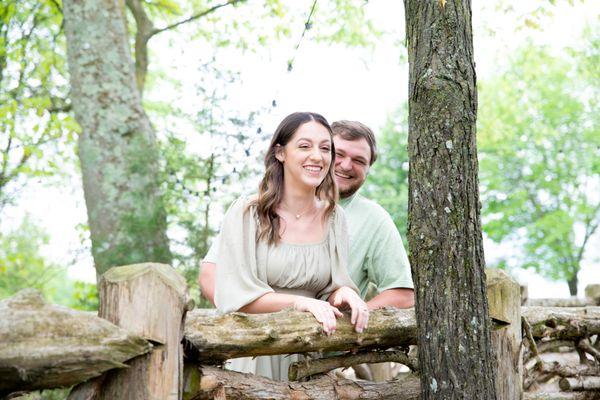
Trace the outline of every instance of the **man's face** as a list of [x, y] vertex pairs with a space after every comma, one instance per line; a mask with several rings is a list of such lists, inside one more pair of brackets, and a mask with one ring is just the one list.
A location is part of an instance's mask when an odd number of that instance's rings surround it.
[[370, 156], [370, 147], [366, 139], [362, 138], [355, 140], [347, 140], [336, 134], [333, 139], [336, 153], [335, 166], [335, 176], [341, 198], [345, 198], [350, 196], [356, 192], [363, 184], [367, 176], [369, 170]]

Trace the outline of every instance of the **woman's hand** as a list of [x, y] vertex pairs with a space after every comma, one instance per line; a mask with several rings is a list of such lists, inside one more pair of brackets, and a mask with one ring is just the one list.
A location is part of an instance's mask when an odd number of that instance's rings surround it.
[[343, 286], [332, 293], [328, 300], [335, 308], [345, 306], [351, 308], [351, 322], [355, 327], [356, 332], [361, 333], [368, 327], [369, 312], [367, 304], [363, 301], [357, 293], [349, 287]]
[[336, 307], [325, 301], [306, 297], [299, 297], [294, 303], [294, 310], [309, 312], [323, 325], [324, 332], [328, 335], [332, 334], [336, 328], [336, 317], [344, 316]]

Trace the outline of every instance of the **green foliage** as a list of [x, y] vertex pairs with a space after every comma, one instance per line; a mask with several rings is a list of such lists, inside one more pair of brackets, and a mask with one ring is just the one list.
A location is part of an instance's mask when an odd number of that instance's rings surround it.
[[76, 309], [92, 311], [98, 308], [96, 285], [78, 281], [73, 281], [68, 278], [65, 266], [58, 266], [47, 261], [43, 254], [43, 247], [48, 244], [49, 236], [28, 217], [15, 229], [5, 233], [0, 233], [0, 299], [11, 296], [22, 289], [27, 288], [34, 288], [40, 291], [47, 301], [67, 306]]
[[600, 222], [600, 202], [596, 194], [600, 183], [600, 143], [599, 116], [597, 110], [600, 77], [597, 68], [599, 35], [588, 33], [586, 51], [571, 49], [571, 57], [566, 59], [551, 55], [547, 49], [528, 45], [516, 53], [505, 73], [494, 79], [481, 85], [478, 128], [484, 231], [495, 242], [512, 241], [522, 246], [523, 254], [519, 255], [518, 266], [533, 269], [549, 278], [575, 282], [588, 241]]
[[317, 40], [333, 43], [344, 44], [350, 46], [355, 46], [372, 47], [376, 38], [381, 36], [382, 32], [375, 27], [371, 20], [367, 17], [366, 10], [366, 2], [362, 0], [336, 0], [326, 2], [318, 3], [314, 18], [314, 24], [317, 31], [316, 36]]
[[50, 300], [55, 300], [59, 297], [58, 286], [66, 277], [65, 270], [55, 265], [48, 264], [41, 254], [41, 247], [48, 243], [48, 236], [39, 228], [34, 225], [30, 219], [26, 218], [17, 229], [0, 235], [0, 298], [8, 297], [24, 288], [35, 288], [41, 292]]
[[408, 127], [406, 118], [408, 114], [406, 104], [389, 116], [377, 143], [378, 149], [378, 159], [371, 168], [367, 182], [363, 188], [364, 195], [378, 203], [389, 212], [403, 239], [406, 240], [408, 201], [408, 151], [407, 147], [408, 133]]
[[[213, 221], [213, 215], [241, 194], [255, 191], [259, 172], [261, 168], [260, 153], [266, 146], [267, 135], [256, 126], [257, 110], [243, 116], [225, 109], [228, 99], [226, 87], [237, 83], [237, 74], [216, 68], [210, 61], [201, 67], [202, 75], [196, 91], [200, 108], [191, 114], [178, 110], [178, 118], [189, 126], [189, 131], [171, 130], [161, 144], [161, 153], [163, 165], [163, 181], [165, 185], [165, 201], [169, 227], [169, 233], [175, 266], [181, 270], [196, 299], [198, 268], [211, 243], [211, 239], [218, 230]], [[157, 108], [156, 119], [169, 118], [171, 113], [163, 114]], [[211, 143], [210, 147], [192, 147], [192, 143]]]
[[44, 177], [59, 172], [63, 160], [72, 158], [72, 152], [68, 144], [72, 142], [79, 125], [66, 112], [70, 107], [66, 98], [69, 90], [66, 79], [66, 60], [63, 37], [61, 28], [62, 16], [56, 2], [49, 0], [36, 1], [28, 0], [19, 1], [9, 0], [4, 2], [0, 12], [0, 207], [11, 201], [19, 185], [24, 183], [23, 177]]
[[71, 308], [86, 311], [97, 311], [99, 307], [99, 301], [96, 283], [91, 283], [79, 281], [74, 281], [72, 284], [72, 292], [66, 304]]

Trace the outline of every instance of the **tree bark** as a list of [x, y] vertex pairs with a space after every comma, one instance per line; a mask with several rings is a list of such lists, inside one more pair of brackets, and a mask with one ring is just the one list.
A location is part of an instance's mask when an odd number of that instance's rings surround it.
[[141, 104], [141, 97], [137, 87], [123, 15], [123, 3], [118, 0], [65, 0], [63, 7], [73, 105], [76, 118], [82, 129], [79, 139], [78, 151], [83, 177], [83, 185], [92, 242], [92, 250], [98, 277], [112, 266], [151, 261], [170, 263], [171, 257], [166, 234], [166, 216], [160, 190], [158, 152], [154, 132]]
[[409, 225], [408, 236], [410, 259], [415, 284], [422, 399], [496, 399], [492, 349], [486, 293], [478, 185], [478, 166], [475, 135], [477, 104], [476, 81], [473, 56], [470, 1], [429, 1], [405, 0], [409, 69]]
[[356, 333], [347, 316], [338, 319], [336, 332], [331, 337], [324, 334], [320, 325], [311, 314], [287, 309], [276, 313], [266, 314], [254, 314], [234, 313], [219, 315], [213, 310], [195, 310], [188, 313], [185, 328], [186, 356], [203, 364], [218, 364], [229, 358], [292, 353], [303, 353], [315, 351], [341, 351], [379, 348], [384, 349], [394, 346], [406, 346], [416, 343], [416, 326], [413, 309], [379, 309], [370, 314], [369, 328], [360, 334]]
[[419, 379], [411, 375], [403, 379], [382, 383], [375, 383], [323, 376], [307, 382], [278, 382], [250, 374], [244, 374], [207, 366], [197, 367], [190, 366], [186, 371], [184, 400], [217, 399], [244, 399], [249, 400], [268, 399], [272, 400], [303, 399], [328, 400], [333, 399], [372, 399], [419, 400]]
[[[572, 296], [577, 296], [578, 290], [578, 281], [577, 272], [575, 272], [571, 278], [567, 280], [568, 285], [570, 294]], [[574, 271], [578, 271], [578, 267], [577, 269]]]
[[132, 358], [150, 351], [152, 346], [141, 337], [130, 333], [91, 313], [73, 310], [63, 307], [46, 303], [39, 292], [32, 289], [25, 289], [10, 298], [0, 301], [0, 397], [12, 391], [44, 389], [69, 386], [97, 376], [110, 369], [127, 367], [123, 363]]

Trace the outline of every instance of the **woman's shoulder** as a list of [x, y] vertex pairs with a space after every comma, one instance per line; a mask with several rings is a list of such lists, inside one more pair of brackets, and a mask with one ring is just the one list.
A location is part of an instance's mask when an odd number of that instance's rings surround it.
[[[335, 203], [333, 208], [329, 216], [329, 220], [332, 228], [336, 229], [340, 226], [346, 224], [346, 218], [345, 213], [343, 209], [339, 204]], [[324, 207], [324, 209], [327, 208], [327, 204], [323, 201]]]
[[233, 201], [227, 210], [226, 215], [237, 215], [242, 216], [247, 211], [254, 207], [255, 207], [257, 197], [256, 193], [251, 195], [242, 195]]

